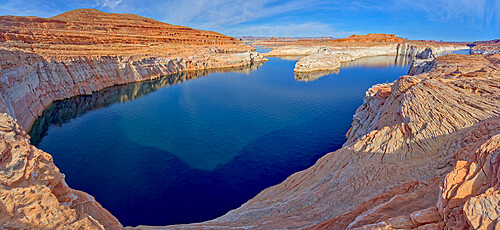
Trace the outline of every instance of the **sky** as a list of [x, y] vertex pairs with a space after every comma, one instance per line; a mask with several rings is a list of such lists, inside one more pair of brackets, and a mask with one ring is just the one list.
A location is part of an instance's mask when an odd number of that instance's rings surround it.
[[454, 41], [470, 41], [500, 39], [500, 0], [355, 0], [351, 1], [341, 0], [0, 0], [0, 15], [9, 15], [51, 17], [72, 9], [85, 8], [93, 8], [112, 13], [131, 13], [153, 18], [166, 23], [192, 27], [197, 29], [210, 30], [233, 36], [266, 36], [309, 37], [325, 36], [337, 38], [342, 38], [354, 34], [381, 33], [395, 34], [403, 38]]

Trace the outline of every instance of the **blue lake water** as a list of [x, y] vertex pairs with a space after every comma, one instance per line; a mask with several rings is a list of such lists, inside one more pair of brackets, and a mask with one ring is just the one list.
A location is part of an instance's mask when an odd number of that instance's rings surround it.
[[51, 153], [57, 166], [66, 174], [66, 180], [70, 187], [90, 193], [125, 226], [178, 224], [204, 221], [218, 217], [239, 206], [266, 188], [280, 182], [293, 173], [313, 165], [318, 158], [341, 147], [355, 111], [362, 102], [366, 90], [373, 84], [391, 82], [409, 70], [408, 60], [398, 60], [394, 57], [374, 57], [361, 59], [344, 65], [339, 73], [325, 72], [326, 76], [314, 75], [297, 78], [308, 81], [296, 81], [293, 70], [296, 61], [272, 58], [266, 63], [243, 68], [200, 72], [179, 73], [155, 80], [108, 88], [89, 96], [80, 96], [53, 103], [36, 122], [31, 129], [32, 142], [41, 149]]
[[462, 49], [460, 50], [451, 51], [447, 52], [444, 52], [439, 55], [440, 56], [448, 54], [462, 54], [469, 55], [470, 53], [470, 49]]

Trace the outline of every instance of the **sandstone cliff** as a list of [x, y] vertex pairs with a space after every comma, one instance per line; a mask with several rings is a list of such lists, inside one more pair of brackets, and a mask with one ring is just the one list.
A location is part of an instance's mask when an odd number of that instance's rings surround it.
[[17, 119], [20, 125], [28, 129], [42, 111], [54, 101], [78, 95], [91, 93], [113, 85], [122, 84], [155, 78], [180, 71], [242, 66], [265, 60], [259, 53], [249, 52], [252, 48], [242, 44], [233, 38], [212, 32], [195, 30], [187, 27], [175, 26], [135, 15], [121, 14], [109, 14], [90, 9], [88, 10], [75, 10], [50, 18], [4, 16], [0, 17], [0, 77], [2, 85], [0, 89], [0, 112], [5, 112]]
[[470, 51], [471, 54], [485, 54], [500, 53], [500, 39], [494, 39], [496, 40], [482, 41], [477, 41], [472, 44], [473, 46]]
[[295, 66], [294, 73], [300, 73], [329, 70], [336, 70], [344, 63], [352, 61], [363, 57], [374, 56], [395, 55], [407, 58], [424, 59], [430, 59], [454, 50], [469, 49], [465, 44], [451, 43], [439, 43], [427, 41], [419, 41], [400, 38], [394, 35], [382, 34], [369, 34], [365, 35], [352, 35], [347, 38], [341, 39], [306, 40], [288, 41], [257, 41], [253, 44], [264, 45], [272, 48], [272, 50], [264, 55], [269, 57], [276, 56], [282, 57], [289, 56], [301, 56]]
[[354, 34], [346, 38], [342, 39], [335, 39], [335, 41], [344, 42], [387, 42], [400, 43], [409, 40], [401, 38], [393, 34], [378, 34], [372, 33], [370, 34], [362, 35], [358, 35]]
[[487, 54], [500, 53], [500, 43], [495, 43], [497, 44], [485, 44], [477, 45], [471, 48], [470, 53], [473, 54]]
[[298, 73], [305, 72], [312, 72], [322, 70], [334, 70], [340, 68], [342, 63], [352, 61], [363, 57], [387, 55], [394, 55], [419, 59], [426, 59], [433, 58], [444, 52], [469, 48], [464, 45], [451, 44], [447, 45], [442, 44], [420, 43], [391, 43], [387, 44], [373, 43], [368, 44], [357, 44], [357, 46], [350, 46], [346, 47], [330, 45], [324, 46], [299, 46], [295, 45], [276, 47], [265, 56], [293, 56], [302, 55], [295, 66], [294, 72]]
[[[223, 228], [267, 229], [296, 228], [325, 229], [466, 228], [489, 229], [498, 227], [500, 140], [500, 54], [471, 56], [447, 55], [413, 65], [410, 76], [404, 76], [393, 83], [377, 85], [368, 90], [363, 103], [354, 116], [352, 126], [346, 136], [347, 140], [342, 148], [323, 157], [312, 167], [292, 175], [282, 183], [265, 190], [239, 208], [215, 220], [190, 225], [159, 227], [140, 226], [139, 229], [204, 229]], [[21, 125], [27, 127], [52, 101], [95, 91], [112, 85], [144, 80], [179, 71], [186, 70], [239, 66], [265, 60], [261, 55], [247, 52], [250, 48], [231, 38], [215, 33], [169, 25], [133, 15], [106, 14], [95, 10], [77, 10], [53, 18], [19, 17], [8, 16], [0, 18], [0, 64], [1, 68], [0, 111], [8, 113], [18, 119], [19, 124], [7, 114], [0, 115], [0, 225], [5, 228], [40, 229], [123, 229], [118, 221], [89, 195], [69, 188], [64, 181], [64, 177], [53, 163], [50, 155], [32, 146]], [[404, 43], [398, 45], [388, 40], [358, 46], [369, 51], [357, 49], [346, 50], [346, 46], [320, 46], [311, 48], [291, 47], [304, 54], [315, 55], [320, 52], [335, 54], [334, 58], [362, 57], [362, 52], [387, 52], [409, 56], [432, 57], [446, 46], [430, 47]], [[313, 79], [316, 75], [304, 75], [301, 79]], [[353, 37], [359, 44], [361, 38]]]
[[34, 121], [53, 101], [83, 94], [89, 94], [110, 86], [151, 79], [180, 71], [245, 66], [267, 60], [257, 53], [249, 52], [254, 49], [245, 45], [233, 38], [213, 32], [196, 30], [190, 28], [162, 23], [151, 19], [129, 14], [109, 14], [90, 9], [83, 9], [68, 12], [51, 18], [0, 16], [0, 113], [7, 113], [0, 116], [0, 227], [9, 229], [123, 229], [118, 220], [96, 202], [93, 197], [83, 192], [70, 189], [64, 181], [64, 177], [53, 163], [50, 155], [37, 149], [30, 144], [29, 137], [23, 130], [29, 128]]
[[1, 153], [0, 162], [0, 226], [4, 229], [119, 229], [123, 228], [117, 219], [106, 210], [91, 196], [83, 192], [69, 188], [64, 180], [64, 176], [54, 164], [51, 155], [40, 150], [31, 145], [27, 134], [8, 114], [0, 114], [0, 147]]
[[[373, 86], [367, 93], [363, 103], [354, 116], [352, 127], [346, 136], [347, 141], [342, 148], [323, 157], [312, 167], [294, 174], [278, 185], [268, 188], [240, 207], [215, 220], [197, 224], [162, 227], [168, 229], [200, 229], [223, 228], [276, 229], [281, 228], [340, 229], [385, 229], [412, 228], [431, 229], [454, 228], [493, 229], [498, 222], [500, 201], [498, 165], [500, 161], [500, 55], [479, 56], [447, 55], [436, 58], [428, 72], [402, 77], [393, 83]], [[156, 229], [160, 227], [142, 227], [138, 229]]]

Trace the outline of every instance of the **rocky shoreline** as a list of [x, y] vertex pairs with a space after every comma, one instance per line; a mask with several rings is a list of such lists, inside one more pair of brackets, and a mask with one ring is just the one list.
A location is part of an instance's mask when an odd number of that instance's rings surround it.
[[453, 44], [448, 45], [442, 44], [423, 44], [401, 43], [395, 43], [393, 44], [383, 44], [371, 46], [350, 47], [326, 46], [300, 46], [294, 45], [277, 47], [265, 55], [268, 56], [305, 56], [298, 60], [293, 71], [296, 73], [303, 73], [328, 70], [335, 70], [339, 69], [342, 63], [352, 61], [364, 57], [376, 56], [393, 55], [421, 59], [427, 59], [434, 58], [442, 53], [463, 49], [468, 49], [469, 46]]
[[68, 98], [78, 95], [85, 95], [112, 86], [152, 79], [178, 72], [208, 69], [238, 67], [249, 65], [255, 62], [263, 62], [267, 60], [261, 54], [253, 52], [235, 53], [217, 53], [209, 51], [200, 55], [182, 58], [144, 57], [137, 58], [133, 57], [126, 57], [106, 56], [73, 58], [59, 61], [49, 60], [39, 55], [18, 50], [0, 49], [0, 65], [9, 67], [3, 69], [1, 78], [4, 84], [0, 92], [0, 111], [5, 112], [17, 119], [20, 125], [29, 128], [47, 107], [54, 101]]
[[[470, 226], [476, 228], [494, 225], [500, 214], [495, 211], [496, 204], [500, 201], [498, 164], [500, 156], [500, 86], [500, 55], [447, 55], [435, 58], [427, 72], [402, 77], [393, 83], [376, 85], [368, 90], [363, 103], [355, 114], [351, 128], [346, 135], [347, 140], [342, 148], [321, 158], [314, 166], [292, 175], [280, 184], [267, 189], [240, 207], [217, 219], [197, 224], [160, 227], [140, 226], [136, 229], [177, 229], [252, 228], [261, 229], [278, 228], [343, 229], [378, 229], [411, 228], [439, 229], [457, 226]], [[30, 145], [28, 137], [21, 127], [5, 113], [0, 117], [2, 148], [2, 186], [1, 190], [3, 226], [45, 229], [66, 226], [93, 229], [122, 229], [121, 224], [89, 195], [69, 188], [64, 181], [64, 177], [53, 163], [50, 155]], [[40, 198], [47, 202], [39, 203]]]
[[172, 25], [131, 14], [110, 14], [91, 9], [81, 9], [67, 12], [51, 18], [0, 16], [0, 64], [1, 68], [0, 111], [7, 113], [16, 119], [25, 129], [29, 129], [38, 116], [54, 101], [91, 93], [107, 87], [156, 78], [177, 72], [219, 68], [240, 67], [267, 60], [260, 53], [250, 52], [253, 48], [242, 43], [233, 38], [215, 32], [195, 30], [190, 28]]
[[[135, 229], [280, 229], [284, 228], [315, 229], [402, 229], [500, 228], [498, 205], [500, 200], [500, 54], [476, 55], [450, 54], [414, 64], [409, 73], [392, 83], [375, 85], [367, 91], [363, 103], [354, 114], [352, 124], [342, 148], [324, 156], [308, 169], [294, 174], [281, 183], [266, 189], [240, 207], [214, 220], [195, 224], [159, 227], [140, 226]], [[136, 15], [107, 14], [93, 10], [78, 10], [48, 19], [4, 17], [0, 19], [1, 41], [0, 54], [1, 78], [0, 123], [0, 224], [5, 228], [38, 229], [124, 229], [119, 221], [88, 194], [69, 188], [64, 181], [64, 176], [54, 164], [51, 156], [31, 145], [29, 137], [24, 130], [54, 101], [99, 90], [114, 85], [145, 80], [180, 71], [241, 66], [266, 60], [261, 54], [249, 52], [251, 48], [223, 35], [165, 24], [144, 18], [132, 26], [110, 26], [108, 31], [92, 33], [81, 32], [90, 25], [80, 22], [90, 15], [115, 25], [127, 24], [138, 19]], [[438, 53], [463, 47], [459, 45], [426, 44], [411, 42], [392, 36], [351, 36], [340, 46], [286, 46], [276, 48], [267, 55], [310, 55], [297, 63], [304, 72], [326, 68], [334, 69], [343, 61], [383, 53], [424, 58], [433, 58]], [[313, 79], [315, 75], [304, 75], [298, 79]]]
[[433, 59], [430, 70], [410, 76], [403, 76], [393, 83], [376, 85], [367, 91], [364, 101], [355, 114], [351, 128], [346, 135], [347, 140], [342, 148], [319, 159], [314, 166], [292, 175], [283, 182], [265, 190], [238, 208], [217, 219], [197, 224], [161, 227], [138, 227], [138, 229], [189, 229], [238, 228], [261, 229], [286, 228], [329, 229], [429, 229], [472, 228], [477, 229], [498, 228], [500, 213], [496, 211], [500, 200], [499, 190], [500, 132], [500, 55], [457, 55], [451, 54]]

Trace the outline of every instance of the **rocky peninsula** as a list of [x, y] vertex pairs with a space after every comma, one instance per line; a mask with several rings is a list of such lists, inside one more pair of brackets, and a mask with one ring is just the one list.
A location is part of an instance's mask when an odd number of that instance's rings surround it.
[[[441, 52], [464, 48], [463, 44], [447, 44], [419, 41], [410, 41], [393, 36], [352, 36], [344, 40], [287, 41], [288, 45], [274, 48], [267, 56], [310, 55], [297, 63], [299, 70], [337, 69], [338, 63], [365, 56], [392, 54], [429, 59], [423, 62], [415, 62], [409, 74], [392, 83], [375, 85], [367, 91], [363, 103], [356, 112], [342, 148], [319, 159], [312, 167], [292, 175], [281, 183], [266, 189], [240, 207], [214, 220], [195, 224], [159, 227], [138, 226], [137, 229], [280, 229], [284, 228], [307, 229], [450, 229], [454, 228], [489, 229], [499, 228], [500, 176], [500, 54], [490, 54], [491, 49], [479, 49], [477, 56], [452, 54], [436, 57]], [[64, 176], [54, 164], [51, 156], [31, 145], [26, 130], [53, 101], [96, 91], [114, 85], [154, 78], [179, 71], [242, 66], [267, 60], [261, 54], [250, 52], [254, 49], [235, 39], [217, 33], [176, 26], [129, 14], [109, 14], [94, 10], [75, 10], [50, 18], [0, 16], [0, 63], [1, 69], [0, 114], [0, 225], [8, 229], [123, 229], [122, 224], [90, 195], [70, 188], [65, 183]]]
[[253, 48], [231, 37], [208, 31], [203, 31], [159, 22], [152, 19], [129, 14], [110, 14], [92, 9], [82, 9], [67, 12], [51, 18], [0, 16], [0, 58], [2, 87], [0, 91], [0, 111], [5, 112], [17, 119], [19, 124], [26, 128], [30, 127], [38, 116], [54, 101], [71, 97], [76, 95], [89, 94], [110, 86], [150, 79], [181, 71], [243, 66], [266, 60], [262, 55], [252, 52]]
[[[259, 45], [267, 45], [274, 48], [266, 56], [302, 56], [295, 65], [294, 73], [299, 73], [330, 70], [334, 70], [339, 69], [342, 63], [352, 61], [364, 57], [390, 55], [420, 59], [425, 59], [434, 58], [443, 53], [455, 50], [466, 49], [470, 48], [464, 44], [440, 43], [409, 40], [400, 38], [394, 35], [378, 34], [370, 34], [366, 35], [353, 35], [345, 39], [317, 40], [286, 42], [282, 41], [278, 43], [271, 41], [260, 42]], [[281, 46], [273, 46], [273, 44], [278, 44]]]
[[197, 224], [161, 227], [138, 227], [138, 229], [280, 229], [458, 229], [497, 229], [500, 214], [497, 210], [500, 199], [499, 191], [500, 133], [500, 55], [464, 55], [452, 54], [435, 58], [426, 72], [403, 76], [393, 83], [375, 85], [367, 91], [364, 101], [353, 117], [351, 128], [346, 135], [347, 141], [340, 150], [324, 155], [314, 166], [290, 176], [283, 182], [265, 190], [240, 207], [215, 220]]

